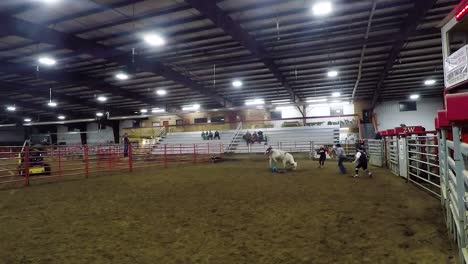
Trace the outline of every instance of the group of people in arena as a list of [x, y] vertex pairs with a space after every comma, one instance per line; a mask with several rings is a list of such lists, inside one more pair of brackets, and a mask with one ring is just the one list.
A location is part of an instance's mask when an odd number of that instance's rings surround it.
[[214, 134], [213, 134], [211, 130], [209, 131], [205, 131], [207, 132], [203, 131], [201, 134], [201, 136], [203, 140], [216, 140], [216, 139], [220, 140], [220, 135], [219, 131], [215, 131]]
[[259, 132], [253, 131], [255, 132], [251, 133], [248, 131], [247, 131], [243, 138], [246, 142], [247, 145], [258, 143], [267, 142], [267, 138], [266, 135], [264, 135], [262, 131], [257, 131]]
[[[368, 157], [364, 147], [361, 143], [357, 147], [356, 155], [355, 153], [354, 158], [353, 164], [355, 169], [355, 173], [353, 177], [359, 177], [359, 169], [363, 169], [370, 178], [374, 175], [368, 170]], [[344, 149], [340, 144], [336, 144], [333, 150], [338, 160], [338, 166], [342, 174], [346, 174], [347, 173], [346, 169], [342, 163], [348, 159]], [[329, 152], [328, 149], [323, 146], [316, 152], [319, 156], [319, 168], [323, 168], [325, 164], [326, 159]]]

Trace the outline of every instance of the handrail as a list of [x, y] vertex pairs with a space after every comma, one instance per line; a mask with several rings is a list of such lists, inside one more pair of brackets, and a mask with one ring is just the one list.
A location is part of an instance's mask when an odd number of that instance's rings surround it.
[[231, 149], [237, 137], [242, 129], [243, 125], [242, 127], [242, 122], [239, 122], [239, 123], [234, 133], [233, 134], [231, 141], [228, 146], [226, 150], [229, 151], [231, 151]]

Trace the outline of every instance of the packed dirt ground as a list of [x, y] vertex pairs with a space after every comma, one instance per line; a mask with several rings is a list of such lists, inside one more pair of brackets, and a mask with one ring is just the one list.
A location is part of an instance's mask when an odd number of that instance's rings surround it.
[[456, 263], [456, 250], [447, 235], [439, 200], [412, 185], [382, 169], [374, 169], [375, 179], [363, 177], [356, 179], [339, 174], [335, 161], [328, 161], [324, 169], [319, 169], [315, 161], [300, 158], [297, 172], [271, 174], [264, 156], [251, 156], [253, 160], [243, 157], [232, 158], [222, 163], [172, 166], [168, 169], [156, 168], [136, 171], [132, 174], [127, 173], [95, 177], [0, 191], [0, 263], [64, 264], [195, 263], [265, 263], [298, 264], [344, 263], [435, 264]]

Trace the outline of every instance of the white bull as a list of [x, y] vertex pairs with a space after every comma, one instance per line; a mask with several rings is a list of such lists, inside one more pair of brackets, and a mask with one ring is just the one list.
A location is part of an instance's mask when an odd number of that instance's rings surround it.
[[265, 155], [266, 153], [269, 157], [269, 164], [271, 169], [273, 160], [276, 163], [281, 162], [283, 163], [283, 167], [284, 169], [291, 168], [294, 170], [298, 169], [297, 168], [297, 162], [295, 162], [294, 158], [291, 154], [281, 150], [274, 149], [273, 150], [271, 146], [266, 150]]

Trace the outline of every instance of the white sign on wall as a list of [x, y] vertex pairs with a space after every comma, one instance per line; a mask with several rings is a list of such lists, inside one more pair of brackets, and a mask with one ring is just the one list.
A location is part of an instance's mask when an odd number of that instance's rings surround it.
[[444, 71], [445, 87], [447, 88], [467, 80], [468, 78], [468, 53], [467, 48], [468, 50], [468, 45], [466, 45], [461, 48], [446, 58], [444, 64]]

